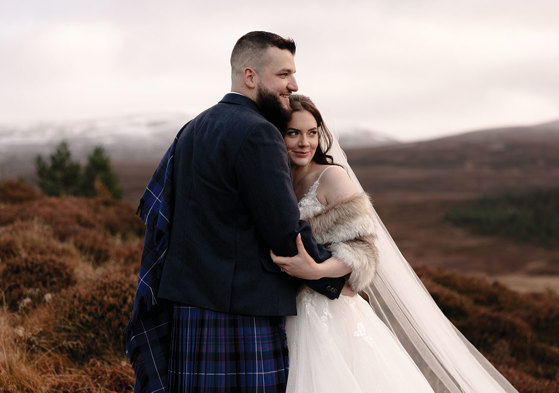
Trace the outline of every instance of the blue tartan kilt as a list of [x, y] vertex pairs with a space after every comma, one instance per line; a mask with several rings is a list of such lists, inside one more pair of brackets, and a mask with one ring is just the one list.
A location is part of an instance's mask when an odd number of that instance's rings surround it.
[[257, 317], [227, 314], [185, 305], [174, 304], [170, 345], [170, 357], [168, 373], [170, 392], [230, 393], [259, 392], [274, 393], [285, 392], [288, 374], [288, 350], [283, 317]]

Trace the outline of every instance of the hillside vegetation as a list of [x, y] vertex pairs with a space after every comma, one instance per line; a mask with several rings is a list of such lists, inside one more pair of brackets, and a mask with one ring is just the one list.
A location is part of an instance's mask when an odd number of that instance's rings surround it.
[[445, 218], [452, 223], [458, 226], [464, 226], [478, 233], [485, 235], [503, 235], [520, 241], [534, 243], [549, 247], [559, 247], [559, 189], [547, 189], [518, 194], [508, 194], [482, 197], [470, 202], [464, 203], [454, 207], [446, 213]]
[[17, 182], [8, 182], [0, 185], [0, 297], [3, 305], [0, 311], [0, 392], [129, 392], [133, 383], [133, 373], [125, 357], [121, 333], [131, 312], [144, 229], [131, 206], [111, 199], [40, 196], [27, 186]]
[[[0, 287], [2, 302], [0, 314], [0, 392], [126, 392], [132, 389], [133, 373], [124, 355], [121, 333], [131, 312], [143, 237], [143, 225], [130, 205], [105, 198], [47, 197], [38, 194], [29, 187], [17, 182], [0, 184]], [[521, 392], [557, 392], [559, 388], [559, 298], [551, 293], [520, 294], [484, 279], [443, 270], [423, 267], [418, 269], [418, 273], [445, 313], [456, 325]]]

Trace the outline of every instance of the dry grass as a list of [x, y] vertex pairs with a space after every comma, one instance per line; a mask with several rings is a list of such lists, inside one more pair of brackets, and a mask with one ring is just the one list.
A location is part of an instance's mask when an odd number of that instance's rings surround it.
[[[106, 199], [64, 198], [48, 198], [36, 194], [32, 197], [17, 199], [27, 188], [12, 182], [0, 185], [0, 297], [3, 305], [0, 311], [0, 392], [131, 392], [134, 374], [125, 357], [122, 342], [122, 331], [131, 310], [136, 280], [135, 274], [141, 255], [143, 225], [130, 206]], [[5, 197], [4, 191], [15, 197]]]
[[67, 354], [72, 361], [82, 363], [95, 359], [109, 358], [122, 351], [123, 331], [132, 310], [136, 278], [129, 273], [118, 269], [110, 269], [98, 273], [96, 277], [69, 288], [53, 299], [50, 303], [47, 310], [50, 317], [45, 324], [45, 328], [33, 337], [33, 342], [39, 342], [41, 347], [50, 348], [56, 347], [59, 352]]

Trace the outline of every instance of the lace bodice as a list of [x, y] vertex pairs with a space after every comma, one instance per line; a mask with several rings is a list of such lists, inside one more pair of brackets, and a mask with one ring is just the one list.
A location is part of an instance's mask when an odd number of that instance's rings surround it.
[[300, 214], [301, 219], [304, 220], [315, 215], [324, 209], [325, 207], [317, 198], [316, 194], [320, 183], [320, 180], [325, 171], [333, 166], [329, 166], [323, 170], [316, 181], [313, 183], [307, 192], [301, 199], [298, 203]]

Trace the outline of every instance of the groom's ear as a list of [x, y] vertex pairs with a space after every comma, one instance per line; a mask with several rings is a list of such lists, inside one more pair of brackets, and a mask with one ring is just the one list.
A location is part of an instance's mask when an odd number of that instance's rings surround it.
[[253, 68], [247, 67], [243, 69], [243, 77], [244, 83], [249, 89], [253, 89], [256, 88], [257, 84], [257, 79], [258, 77], [256, 73]]

